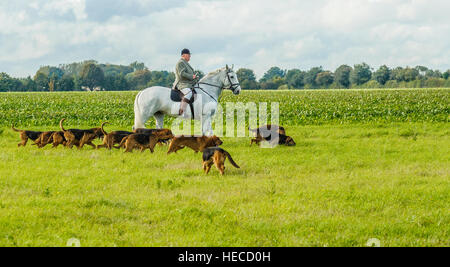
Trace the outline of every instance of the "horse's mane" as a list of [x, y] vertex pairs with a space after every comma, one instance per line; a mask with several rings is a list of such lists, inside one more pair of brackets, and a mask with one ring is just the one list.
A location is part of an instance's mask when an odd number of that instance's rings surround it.
[[202, 78], [201, 81], [205, 80], [211, 77], [216, 75], [221, 72], [225, 70], [225, 67], [223, 67], [209, 73]]

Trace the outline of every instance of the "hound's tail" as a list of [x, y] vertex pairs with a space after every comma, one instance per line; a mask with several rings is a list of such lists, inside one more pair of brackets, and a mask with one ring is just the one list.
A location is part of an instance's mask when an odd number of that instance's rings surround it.
[[104, 122], [103, 124], [102, 122], [101, 129], [101, 130], [104, 136], [108, 135], [108, 133], [104, 130], [104, 126], [107, 124], [109, 124], [109, 122]]
[[11, 126], [13, 127], [11, 127], [13, 131], [18, 132], [23, 132], [23, 130], [19, 130], [14, 127], [14, 125]]
[[61, 131], [66, 132], [66, 131], [63, 126], [63, 122], [67, 119], [63, 118], [60, 122], [60, 125], [59, 123]]
[[230, 154], [229, 153], [225, 151], [224, 153], [229, 160], [232, 165], [236, 168], [240, 168], [235, 162], [232, 158]]

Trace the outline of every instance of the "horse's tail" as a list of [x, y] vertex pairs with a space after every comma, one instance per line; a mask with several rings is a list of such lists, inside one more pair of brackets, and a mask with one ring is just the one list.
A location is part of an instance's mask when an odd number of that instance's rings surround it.
[[133, 130], [135, 130], [139, 128], [143, 128], [142, 115], [141, 110], [139, 104], [139, 100], [141, 95], [143, 91], [139, 92], [135, 99], [134, 105], [135, 121], [133, 128]]

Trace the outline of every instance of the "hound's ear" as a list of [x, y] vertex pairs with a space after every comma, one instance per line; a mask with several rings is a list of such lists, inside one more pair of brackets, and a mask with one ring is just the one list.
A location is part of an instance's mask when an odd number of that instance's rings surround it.
[[226, 66], [226, 70], [229, 70], [228, 63]]
[[231, 69], [234, 70], [234, 64], [233, 64]]

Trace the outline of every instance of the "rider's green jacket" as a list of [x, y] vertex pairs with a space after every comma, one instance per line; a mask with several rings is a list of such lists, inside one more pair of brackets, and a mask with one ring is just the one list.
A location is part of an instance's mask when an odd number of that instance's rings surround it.
[[194, 86], [195, 82], [193, 78], [194, 74], [194, 70], [192, 67], [185, 59], [181, 58], [178, 62], [176, 66], [176, 73], [175, 71], [176, 78], [174, 83], [173, 88], [183, 89], [186, 88], [190, 88]]

